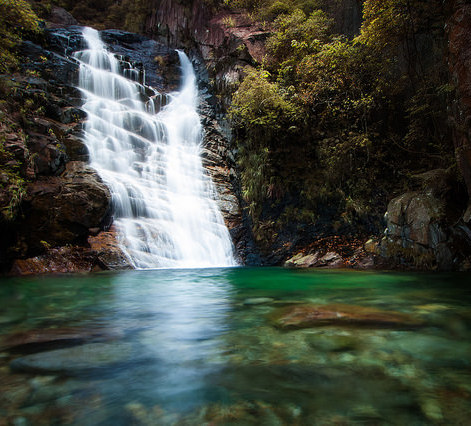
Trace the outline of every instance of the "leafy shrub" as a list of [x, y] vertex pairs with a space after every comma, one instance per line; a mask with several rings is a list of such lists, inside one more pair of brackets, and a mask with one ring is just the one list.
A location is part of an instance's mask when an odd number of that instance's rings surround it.
[[17, 65], [18, 60], [15, 54], [15, 48], [23, 35], [29, 33], [40, 33], [39, 21], [28, 2], [21, 0], [0, 0], [0, 72], [6, 72]]

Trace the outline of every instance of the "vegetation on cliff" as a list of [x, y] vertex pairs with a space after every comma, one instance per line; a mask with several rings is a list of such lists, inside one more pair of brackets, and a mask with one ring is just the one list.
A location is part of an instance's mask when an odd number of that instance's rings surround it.
[[15, 53], [15, 49], [22, 36], [28, 33], [37, 33], [40, 31], [38, 18], [32, 9], [29, 3], [23, 0], [0, 0], [0, 73], [4, 73], [17, 65], [18, 59]]
[[28, 2], [21, 0], [0, 0], [0, 136], [0, 221], [10, 221], [15, 218], [20, 204], [25, 192], [25, 185], [28, 154], [26, 147], [26, 138], [23, 128], [21, 119], [26, 111], [33, 106], [33, 101], [22, 100], [15, 82], [10, 79], [8, 74], [17, 70], [20, 61], [17, 50], [23, 36], [37, 36], [40, 32], [39, 19]]
[[231, 113], [239, 155], [244, 193], [258, 231], [263, 223], [268, 224], [275, 235], [288, 219], [292, 222], [305, 223], [307, 218], [329, 217], [332, 227], [330, 231], [349, 230], [352, 223], [361, 233], [379, 232], [387, 201], [395, 194], [409, 188], [411, 175], [435, 168], [451, 168], [455, 165], [446, 109], [450, 88], [444, 57], [445, 36], [444, 32], [445, 14], [439, 1], [428, 2], [417, 0], [364, 1], [361, 34], [352, 39], [333, 33], [330, 16], [319, 8], [312, 9], [313, 2], [297, 2], [304, 7], [293, 10], [293, 3], [274, 1], [252, 2], [247, 0], [229, 2], [251, 8], [263, 3], [259, 13], [282, 11], [273, 21], [272, 33], [267, 42], [268, 56], [257, 70], [250, 70], [235, 95]]

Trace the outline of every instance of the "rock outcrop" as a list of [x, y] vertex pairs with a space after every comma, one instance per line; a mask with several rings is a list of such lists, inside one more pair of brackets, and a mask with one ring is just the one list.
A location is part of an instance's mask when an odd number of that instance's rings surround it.
[[[46, 29], [45, 39], [37, 43], [27, 41], [21, 46], [22, 72], [13, 77], [9, 94], [14, 105], [2, 121], [0, 130], [4, 139], [1, 159], [5, 184], [0, 192], [0, 205], [3, 215], [0, 226], [4, 237], [0, 249], [0, 262], [3, 269], [7, 268], [16, 257], [12, 273], [70, 272], [130, 268], [129, 261], [119, 248], [115, 231], [108, 229], [112, 221], [112, 209], [110, 192], [96, 172], [87, 165], [88, 151], [82, 140], [82, 130], [85, 114], [81, 109], [81, 95], [77, 87], [79, 66], [71, 54], [83, 47], [81, 27]], [[102, 37], [110, 44], [111, 49], [124, 60], [140, 68], [148, 81], [161, 92], [170, 92], [178, 86], [180, 72], [177, 52], [143, 36], [115, 30], [102, 32]], [[63, 15], [67, 24], [71, 20]]]
[[385, 235], [377, 249], [382, 256], [392, 259], [398, 264], [413, 266], [426, 269], [435, 268], [442, 270], [457, 269], [469, 267], [469, 253], [471, 253], [471, 229], [462, 221], [461, 216], [465, 205], [464, 201], [465, 195], [456, 190], [456, 184], [448, 172], [444, 170], [433, 170], [417, 177], [423, 182], [423, 189], [406, 193], [390, 201], [385, 217], [387, 224]]
[[110, 223], [111, 205], [111, 196], [109, 191], [95, 171], [82, 162], [71, 161], [67, 163], [65, 170], [61, 175], [41, 178], [28, 185], [23, 207], [25, 219], [19, 231], [19, 243], [26, 246], [27, 253], [37, 253], [44, 245], [55, 247], [73, 243], [85, 243], [90, 229], [95, 228], [103, 229]]

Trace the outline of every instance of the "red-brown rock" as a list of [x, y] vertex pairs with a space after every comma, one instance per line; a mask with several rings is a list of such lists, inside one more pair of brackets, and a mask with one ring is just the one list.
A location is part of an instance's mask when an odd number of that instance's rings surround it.
[[360, 326], [376, 328], [379, 327], [390, 327], [407, 328], [421, 325], [419, 321], [408, 315], [402, 313], [390, 311], [385, 311], [369, 307], [337, 304], [335, 305], [297, 305], [277, 310], [271, 317], [276, 327], [285, 330], [307, 328], [330, 325], [347, 326]]

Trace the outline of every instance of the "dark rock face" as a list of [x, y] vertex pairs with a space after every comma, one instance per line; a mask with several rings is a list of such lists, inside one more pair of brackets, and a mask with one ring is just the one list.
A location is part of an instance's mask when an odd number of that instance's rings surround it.
[[[447, 26], [448, 27], [449, 55], [448, 62], [453, 84], [456, 86], [456, 97], [451, 109], [452, 114], [451, 119], [453, 126], [453, 137], [457, 162], [462, 174], [468, 190], [468, 197], [471, 197], [471, 77], [471, 5], [468, 1], [462, 0], [456, 0], [451, 2], [451, 8], [452, 14]], [[468, 223], [471, 219], [471, 205], [468, 201], [468, 209], [465, 215], [465, 219]]]
[[28, 247], [28, 253], [33, 253], [41, 248], [41, 241], [45, 242], [52, 247], [73, 243], [85, 242], [89, 229], [97, 226], [103, 228], [109, 220], [111, 197], [109, 190], [103, 183], [95, 171], [81, 162], [68, 162], [64, 173], [58, 176], [38, 180], [28, 185], [24, 208], [26, 219], [19, 233], [21, 242]]
[[[29, 180], [21, 205], [21, 214], [10, 228], [12, 232], [5, 244], [4, 262], [8, 265], [8, 259], [17, 258], [11, 272], [21, 274], [131, 268], [129, 261], [119, 247], [115, 229], [108, 230], [112, 220], [110, 193], [97, 174], [86, 165], [88, 151], [82, 140], [85, 114], [80, 108], [82, 103], [80, 91], [76, 87], [78, 82], [79, 66], [72, 56], [73, 52], [84, 48], [80, 26], [70, 26], [63, 28], [58, 23], [46, 31], [46, 39], [43, 46], [27, 41], [22, 45], [23, 73], [14, 79], [19, 88], [18, 98], [33, 99], [36, 110], [28, 116], [25, 130], [28, 142], [11, 134], [11, 148], [25, 166], [24, 174]], [[205, 125], [204, 164], [214, 180], [224, 217], [238, 248], [242, 250], [247, 246], [239, 201], [235, 194], [238, 189], [233, 158], [214, 114], [214, 99], [207, 90], [202, 90], [200, 111]], [[142, 70], [142, 80], [164, 93], [178, 89], [180, 77], [178, 54], [173, 50], [143, 36], [116, 30], [106, 30], [100, 35], [124, 64], [129, 63]]]
[[[169, 0], [157, 0], [153, 3], [151, 14], [145, 25], [145, 31], [149, 36], [174, 47], [184, 47], [195, 58], [202, 61], [201, 74], [200, 83], [209, 77], [213, 80], [212, 92], [219, 95], [218, 106], [214, 102], [213, 106], [217, 112], [224, 112], [230, 103], [230, 97], [243, 77], [245, 66], [262, 62], [265, 52], [265, 41], [269, 34], [258, 23], [254, 23], [243, 13], [222, 13], [215, 15], [203, 0], [193, 0], [181, 3]], [[234, 24], [230, 26], [223, 24], [228, 17]]]
[[144, 36], [119, 30], [106, 30], [101, 32], [102, 40], [107, 43], [113, 53], [117, 55], [122, 56], [125, 61], [132, 62], [134, 66], [140, 68], [145, 74], [145, 83], [159, 90], [166, 92], [177, 89], [180, 77], [178, 55], [176, 51]]
[[203, 139], [202, 160], [203, 166], [211, 177], [218, 195], [217, 203], [224, 219], [225, 223], [229, 230], [235, 246], [236, 255], [240, 262], [247, 264], [260, 264], [258, 253], [250, 233], [246, 215], [242, 209], [241, 193], [240, 184], [236, 170], [235, 158], [230, 148], [230, 142], [225, 136], [214, 110], [210, 105], [211, 96], [203, 93], [201, 97], [199, 110], [204, 130]]
[[321, 6], [324, 11], [334, 18], [335, 31], [340, 34], [344, 34], [349, 37], [352, 37], [359, 34], [362, 21], [362, 16], [363, 0], [339, 0], [341, 1], [331, 2], [330, 1], [324, 2]]

